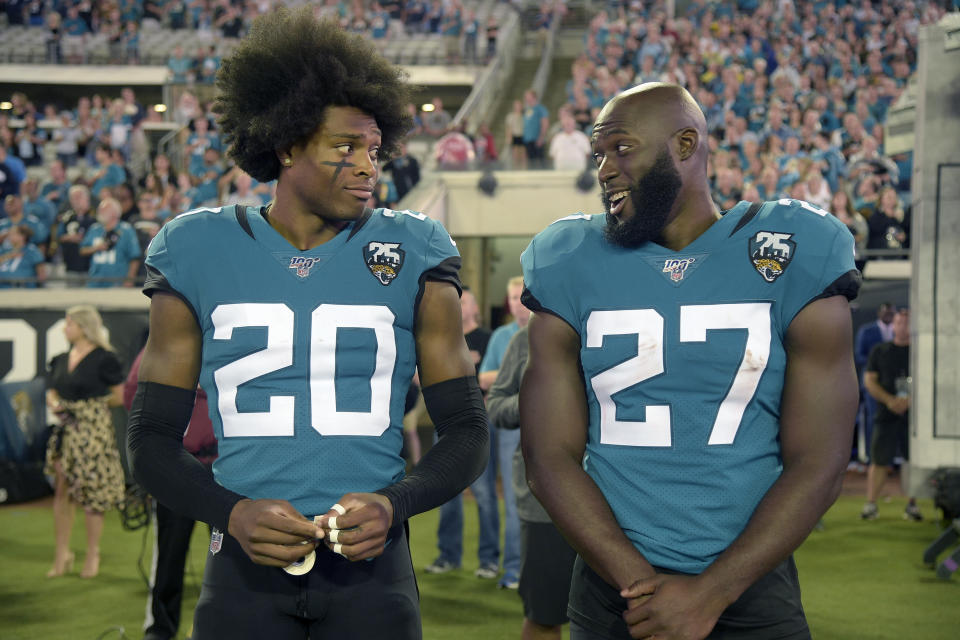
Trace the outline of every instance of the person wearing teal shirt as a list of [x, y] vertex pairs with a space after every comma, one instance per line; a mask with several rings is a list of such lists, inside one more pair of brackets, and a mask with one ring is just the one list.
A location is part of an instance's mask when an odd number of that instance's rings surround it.
[[80, 255], [90, 257], [89, 275], [88, 287], [133, 286], [142, 255], [135, 231], [131, 225], [120, 220], [121, 204], [113, 198], [105, 198], [97, 208], [97, 222], [89, 230], [84, 237], [80, 247]]
[[689, 92], [676, 83], [645, 83], [617, 95], [600, 111], [591, 144], [606, 214], [574, 214], [558, 220], [537, 235], [521, 256], [525, 288], [523, 302], [534, 312], [529, 325], [529, 357], [518, 399], [529, 486], [578, 555], [570, 590], [571, 638], [810, 638], [793, 554], [837, 496], [849, 457], [858, 398], [849, 301], [857, 296], [861, 277], [854, 264], [854, 237], [836, 217], [804, 201], [741, 202], [723, 215], [712, 201], [707, 173], [709, 148], [705, 116]]

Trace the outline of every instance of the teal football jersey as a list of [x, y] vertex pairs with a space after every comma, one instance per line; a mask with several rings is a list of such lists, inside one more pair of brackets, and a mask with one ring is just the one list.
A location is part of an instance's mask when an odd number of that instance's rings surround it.
[[457, 273], [460, 261], [456, 246], [442, 225], [421, 214], [384, 209], [370, 210], [328, 242], [307, 251], [298, 251], [271, 226], [258, 208], [230, 207], [185, 212], [164, 226], [148, 247], [146, 292], [166, 291], [182, 298], [194, 312], [202, 334], [202, 367], [199, 381], [209, 398], [210, 415], [220, 448], [213, 472], [219, 484], [250, 498], [287, 499], [305, 516], [325, 513], [345, 492], [373, 492], [402, 478], [405, 466], [401, 453], [404, 400], [416, 365], [414, 334], [416, 309], [425, 279], [449, 281], [459, 288]]
[[855, 297], [859, 284], [852, 234], [833, 216], [802, 201], [782, 200], [754, 206], [742, 201], [682, 251], [675, 252], [650, 242], [635, 250], [617, 247], [604, 240], [605, 215], [577, 215], [559, 220], [537, 235], [522, 255], [527, 307], [563, 318], [578, 334], [590, 418], [584, 468], [600, 488], [625, 534], [653, 565], [688, 573], [701, 573], [741, 532], [761, 499], [780, 475], [779, 417], [786, 362], [784, 339], [792, 318], [815, 298], [838, 294]]

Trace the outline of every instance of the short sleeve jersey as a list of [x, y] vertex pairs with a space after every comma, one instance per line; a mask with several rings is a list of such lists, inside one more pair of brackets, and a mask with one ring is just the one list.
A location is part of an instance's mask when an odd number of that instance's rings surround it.
[[853, 236], [835, 217], [802, 201], [782, 200], [758, 205], [741, 202], [678, 253], [650, 242], [634, 250], [616, 247], [604, 239], [605, 215], [574, 215], [556, 222], [535, 237], [522, 256], [526, 306], [537, 312], [548, 312], [565, 320], [581, 337], [580, 357], [588, 403], [589, 424], [584, 467], [602, 491], [626, 535], [653, 565], [681, 572], [700, 573], [741, 533], [755, 508], [782, 471], [779, 441], [780, 404], [786, 365], [785, 336], [793, 317], [814, 299], [838, 294], [854, 298], [860, 282], [853, 260]]
[[208, 395], [211, 419], [220, 449], [213, 473], [220, 484], [247, 497], [285, 499], [306, 516], [325, 513], [344, 492], [370, 492], [389, 485], [403, 477], [405, 462], [401, 455], [404, 401], [416, 364], [414, 333], [416, 311], [426, 279], [451, 282], [458, 288], [459, 253], [443, 226], [419, 213], [371, 209], [329, 241], [308, 251], [298, 251], [270, 225], [260, 208], [232, 206], [186, 212], [165, 225], [148, 247], [146, 293], [166, 292], [180, 297], [194, 313], [202, 334], [202, 364], [199, 382]]

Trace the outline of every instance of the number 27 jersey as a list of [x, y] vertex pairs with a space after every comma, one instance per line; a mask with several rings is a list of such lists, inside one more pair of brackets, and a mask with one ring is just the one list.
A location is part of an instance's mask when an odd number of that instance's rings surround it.
[[785, 337], [792, 318], [813, 299], [838, 294], [855, 297], [860, 280], [853, 261], [853, 236], [836, 218], [804, 202], [783, 200], [754, 206], [742, 201], [679, 253], [649, 242], [635, 250], [616, 247], [604, 239], [605, 216], [574, 215], [556, 222], [535, 237], [522, 256], [527, 307], [561, 317], [579, 334], [589, 419], [584, 468], [600, 488], [626, 535], [653, 565], [688, 573], [700, 573], [740, 534], [761, 499], [780, 475], [779, 416], [786, 364]]
[[307, 251], [298, 251], [272, 227], [257, 207], [231, 207], [186, 212], [164, 226], [148, 248], [146, 293], [165, 292], [180, 296], [195, 314], [202, 336], [201, 385], [208, 394], [210, 414], [220, 451], [213, 471], [219, 484], [250, 498], [288, 499], [304, 516], [322, 514], [346, 492], [372, 492], [401, 479], [405, 465], [401, 454], [403, 404], [416, 364], [414, 333], [416, 307], [426, 279], [447, 281], [458, 287], [459, 253], [442, 225], [420, 214], [383, 209], [369, 210], [328, 242]]

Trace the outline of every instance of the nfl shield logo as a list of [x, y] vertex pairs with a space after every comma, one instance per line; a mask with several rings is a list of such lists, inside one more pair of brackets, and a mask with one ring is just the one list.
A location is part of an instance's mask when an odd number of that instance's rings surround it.
[[381, 242], [369, 242], [363, 250], [363, 255], [367, 266], [374, 277], [384, 286], [389, 285], [397, 276], [404, 262], [405, 251], [399, 248], [401, 243]]
[[796, 242], [791, 239], [794, 234], [764, 231], [759, 231], [749, 241], [749, 253], [751, 261], [758, 272], [764, 280], [771, 283], [781, 276], [792, 260], [796, 249]]
[[296, 270], [296, 274], [301, 278], [305, 278], [310, 275], [312, 267], [319, 263], [319, 259], [311, 257], [303, 257], [295, 256], [290, 259], [289, 268]]
[[211, 554], [216, 554], [222, 549], [223, 533], [215, 528], [211, 532], [211, 538], [210, 545], [209, 549]]
[[683, 280], [685, 273], [692, 263], [696, 262], [696, 258], [683, 258], [681, 259], [669, 259], [665, 260], [662, 271], [666, 274], [669, 274], [670, 278], [674, 283]]

